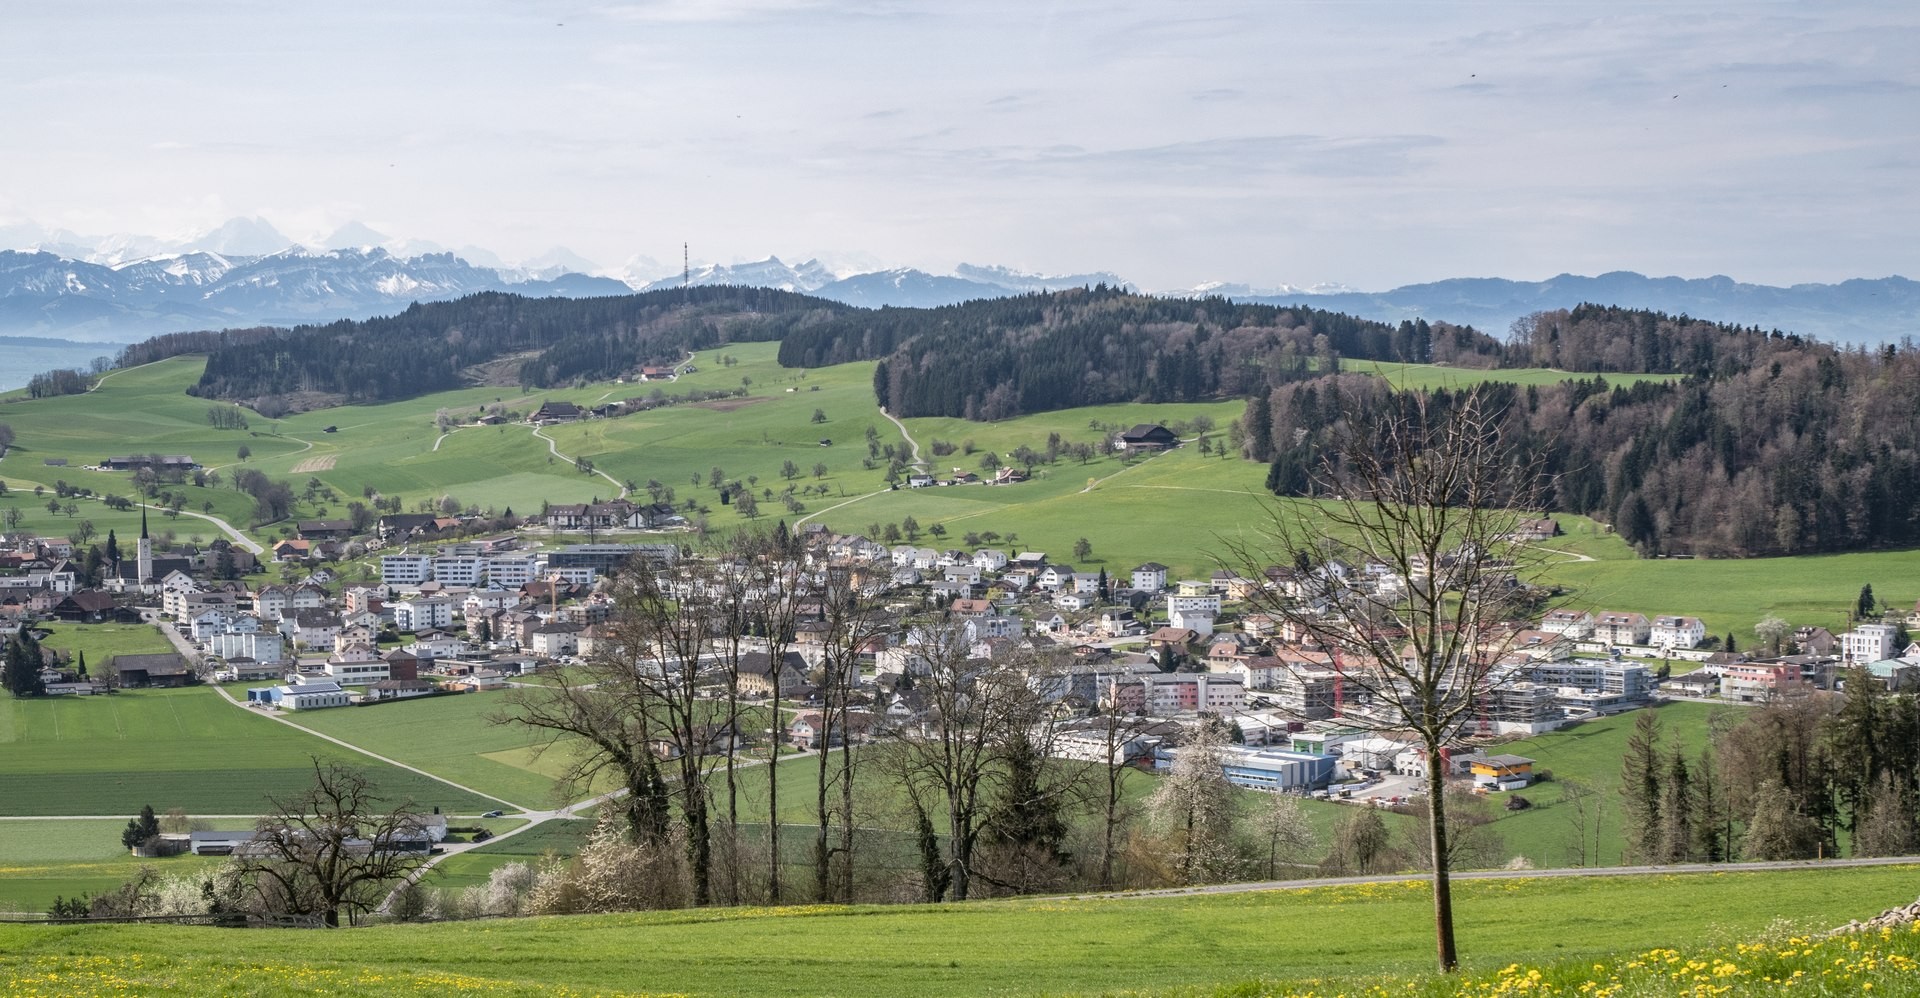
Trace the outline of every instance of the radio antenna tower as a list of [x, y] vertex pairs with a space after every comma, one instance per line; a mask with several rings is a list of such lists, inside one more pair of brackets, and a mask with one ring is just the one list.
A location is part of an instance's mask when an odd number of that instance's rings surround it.
[[690, 295], [690, 255], [688, 243], [683, 242], [683, 304]]

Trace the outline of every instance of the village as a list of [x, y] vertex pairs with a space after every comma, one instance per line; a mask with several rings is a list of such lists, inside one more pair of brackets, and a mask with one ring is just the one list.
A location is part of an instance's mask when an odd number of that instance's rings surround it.
[[[890, 544], [805, 522], [792, 535], [790, 569], [806, 577], [837, 573], [893, 614], [900, 624], [861, 647], [845, 724], [823, 726], [818, 682], [827, 657], [818, 620], [800, 619], [782, 664], [761, 654], [738, 669], [738, 695], [783, 702], [778, 730], [733, 732], [742, 745], [772, 735], [807, 750], [821, 738], [875, 740], [918, 723], [929, 707], [912, 682], [931, 666], [918, 649], [929, 608], [960, 634], [977, 660], [1023, 649], [1053, 663], [1027, 682], [1070, 717], [1048, 743], [1056, 756], [1165, 770], [1178, 758], [1183, 727], [1203, 718], [1228, 726], [1223, 768], [1230, 782], [1251, 789], [1396, 804], [1421, 794], [1431, 762], [1416, 740], [1394, 728], [1348, 678], [1362, 665], [1263, 607], [1351, 593], [1393, 596], [1411, 581], [1376, 563], [1270, 566], [1253, 579], [1225, 569], [1200, 579], [1178, 579], [1152, 561], [1123, 573], [1084, 570], [1045, 552]], [[50, 661], [41, 678], [47, 695], [101, 695], [123, 688], [231, 683], [251, 710], [310, 711], [506, 689], [603, 654], [616, 608], [607, 581], [619, 569], [656, 572], [669, 589], [712, 557], [686, 546], [685, 521], [667, 507], [623, 500], [552, 506], [516, 531], [438, 541], [461, 526], [460, 518], [402, 514], [380, 517], [360, 543], [377, 550], [378, 583], [344, 583], [330, 561], [354, 538], [348, 521], [306, 520], [270, 556], [305, 573], [277, 584], [214, 577], [257, 569], [251, 554], [220, 540], [203, 551], [156, 553], [144, 527], [132, 556], [107, 565], [100, 588], [79, 589], [69, 540], [8, 536], [0, 560], [0, 625], [10, 630], [43, 622], [158, 622], [179, 650], [89, 663]], [[1854, 666], [1893, 692], [1920, 682], [1920, 645], [1901, 641], [1920, 613], [1861, 621], [1840, 635], [1809, 625], [1749, 654], [1714, 648], [1698, 618], [1559, 607], [1483, 634], [1474, 709], [1437, 765], [1481, 791], [1519, 790], [1532, 780], [1531, 759], [1499, 753], [1499, 743], [1677, 698], [1750, 705], [1811, 689], [1833, 690]], [[1547, 541], [1558, 527], [1547, 519], [1522, 522], [1523, 542]], [[553, 544], [552, 538], [589, 531], [635, 539]], [[1113, 739], [1111, 718], [1128, 717], [1124, 738]]]

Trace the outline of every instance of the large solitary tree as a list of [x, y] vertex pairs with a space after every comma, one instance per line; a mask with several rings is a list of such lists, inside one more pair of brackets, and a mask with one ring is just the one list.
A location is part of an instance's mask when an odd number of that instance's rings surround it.
[[1349, 723], [1411, 733], [1427, 757], [1427, 830], [1438, 965], [1445, 972], [1457, 966], [1450, 873], [1453, 857], [1447, 811], [1445, 750], [1476, 717], [1496, 685], [1513, 681], [1495, 668], [1515, 632], [1510, 622], [1537, 610], [1527, 579], [1537, 562], [1517, 539], [1519, 521], [1540, 504], [1547, 480], [1537, 457], [1516, 451], [1499, 432], [1510, 395], [1494, 385], [1454, 392], [1396, 393], [1377, 419], [1340, 419], [1314, 441], [1319, 493], [1329, 501], [1280, 501], [1256, 530], [1223, 541], [1229, 567], [1247, 578], [1286, 578], [1289, 583], [1260, 589], [1252, 602], [1332, 653], [1339, 711]]
[[312, 785], [290, 797], [269, 797], [269, 813], [261, 817], [242, 863], [269, 910], [321, 916], [329, 926], [339, 926], [341, 915], [373, 910], [397, 882], [408, 877], [428, 859], [426, 852], [400, 848], [403, 841], [416, 839], [423, 831], [423, 820], [408, 801], [390, 801], [382, 796], [363, 770], [314, 759]]

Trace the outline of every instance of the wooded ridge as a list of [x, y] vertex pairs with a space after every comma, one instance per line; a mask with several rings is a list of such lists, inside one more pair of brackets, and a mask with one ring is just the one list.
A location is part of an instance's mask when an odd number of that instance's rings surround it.
[[[1530, 453], [1541, 453], [1556, 480], [1547, 508], [1604, 519], [1643, 553], [1743, 557], [1920, 544], [1920, 351], [1909, 345], [1844, 350], [1816, 341], [1649, 312], [1588, 306], [1535, 315], [1507, 347], [1507, 361], [1609, 371], [1685, 372], [1681, 381], [1609, 385], [1601, 375], [1544, 386], [1489, 385], [1506, 410], [1501, 429]], [[1282, 495], [1314, 495], [1322, 457], [1344, 425], [1370, 426], [1401, 405], [1384, 379], [1337, 374], [1281, 385], [1252, 399], [1242, 427], [1246, 455], [1269, 462], [1268, 488]], [[1445, 411], [1447, 392], [1432, 393]]]

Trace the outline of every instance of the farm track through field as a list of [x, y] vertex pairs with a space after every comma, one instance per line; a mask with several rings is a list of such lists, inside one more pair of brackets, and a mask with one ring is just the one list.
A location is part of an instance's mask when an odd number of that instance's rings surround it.
[[110, 379], [120, 374], [161, 363], [167, 358], [128, 368], [114, 370], [103, 375], [88, 389], [86, 393], [92, 393], [96, 391]]
[[920, 447], [905, 425], [882, 406], [879, 410], [881, 414], [896, 426], [904, 439], [909, 444], [911, 451], [911, 462], [915, 467], [926, 468], [926, 462], [921, 458]]
[[[536, 427], [532, 431], [533, 436], [548, 443], [550, 452], [554, 457], [573, 463], [576, 459], [560, 452], [555, 441], [544, 434], [540, 428]], [[618, 490], [618, 496], [622, 498], [628, 495], [629, 491], [623, 483], [604, 472], [595, 469], [593, 473], [611, 483]]]
[[355, 744], [300, 725], [289, 719], [279, 716], [277, 712], [265, 712], [255, 711], [238, 701], [224, 687], [214, 686], [216, 692], [237, 709], [260, 714], [307, 734], [401, 769], [409, 771], [466, 792], [501, 804], [518, 811], [530, 811], [530, 809], [487, 793], [462, 785], [430, 772], [373, 752]]

